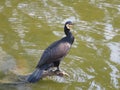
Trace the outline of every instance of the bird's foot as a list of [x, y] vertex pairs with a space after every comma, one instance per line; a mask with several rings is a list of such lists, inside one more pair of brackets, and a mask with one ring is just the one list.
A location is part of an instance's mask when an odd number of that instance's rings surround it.
[[59, 76], [61, 76], [61, 77], [65, 76], [69, 77], [69, 76], [66, 72], [58, 70], [53, 71]]
[[54, 71], [55, 73], [60, 72], [62, 72], [58, 69]]

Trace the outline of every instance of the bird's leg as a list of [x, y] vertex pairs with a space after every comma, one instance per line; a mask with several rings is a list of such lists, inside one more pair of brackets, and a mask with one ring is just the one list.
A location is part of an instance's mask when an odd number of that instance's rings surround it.
[[57, 70], [56, 68], [55, 72], [57, 75], [62, 77], [63, 76], [70, 76], [68, 74], [63, 71], [60, 70], [59, 66], [57, 66]]
[[54, 71], [56, 72], [60, 71], [59, 64], [60, 66], [60, 61], [56, 61], [55, 63], [54, 61], [54, 67], [56, 67], [58, 68]]
[[58, 72], [59, 71], [60, 73], [60, 67], [58, 65], [57, 68], [55, 71]]
[[54, 72], [58, 74], [61, 72], [59, 66], [57, 66], [57, 68]]

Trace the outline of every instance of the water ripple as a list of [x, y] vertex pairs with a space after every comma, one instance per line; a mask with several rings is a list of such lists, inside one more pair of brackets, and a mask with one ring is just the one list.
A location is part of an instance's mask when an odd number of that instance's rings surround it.
[[111, 42], [113, 43], [108, 43], [108, 47], [110, 48], [111, 52], [110, 56], [110, 60], [118, 64], [120, 64], [120, 43], [118, 42], [119, 43], [115, 42]]
[[0, 46], [0, 71], [5, 72], [3, 73], [7, 73], [7, 72], [16, 68], [16, 63], [14, 58], [6, 53], [5, 50], [4, 52]]
[[120, 88], [119, 84], [120, 84], [118, 80], [119, 78], [120, 80], [120, 72], [117, 67], [113, 65], [109, 62], [106, 62], [112, 70], [110, 73], [111, 79], [111, 84], [116, 88]]

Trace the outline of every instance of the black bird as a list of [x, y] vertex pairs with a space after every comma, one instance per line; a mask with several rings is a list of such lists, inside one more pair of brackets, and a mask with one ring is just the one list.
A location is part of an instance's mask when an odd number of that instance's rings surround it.
[[59, 65], [62, 59], [66, 56], [74, 41], [74, 37], [71, 32], [70, 30], [73, 25], [74, 24], [70, 21], [67, 21], [65, 24], [64, 28], [64, 32], [66, 36], [59, 40], [53, 43], [47, 48], [46, 49], [43, 53], [41, 57], [39, 62], [38, 63], [34, 72], [30, 75], [29, 76], [27, 79], [28, 82], [32, 83], [36, 82], [40, 79], [41, 79], [42, 74], [44, 70], [47, 70], [51, 67], [57, 67], [57, 71], [61, 70], [59, 69]]

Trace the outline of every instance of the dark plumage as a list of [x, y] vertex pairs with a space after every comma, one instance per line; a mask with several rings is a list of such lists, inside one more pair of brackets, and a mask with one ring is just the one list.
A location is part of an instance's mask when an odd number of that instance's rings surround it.
[[70, 29], [73, 24], [71, 21], [68, 21], [65, 23], [64, 30], [66, 36], [59, 40], [53, 43], [47, 48], [46, 48], [41, 57], [40, 60], [37, 65], [35, 70], [27, 79], [27, 81], [33, 83], [39, 80], [40, 79], [42, 74], [44, 70], [47, 70], [51, 67], [57, 67], [57, 70], [59, 70], [59, 65], [62, 59], [66, 56], [74, 41], [74, 37], [71, 32]]

